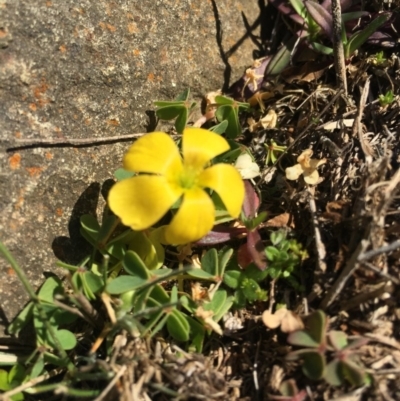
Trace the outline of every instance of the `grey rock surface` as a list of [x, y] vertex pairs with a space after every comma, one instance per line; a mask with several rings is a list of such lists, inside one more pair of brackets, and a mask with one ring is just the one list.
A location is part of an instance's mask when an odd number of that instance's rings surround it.
[[[36, 289], [42, 283], [46, 272], [62, 275], [64, 270], [56, 267], [57, 259], [76, 264], [89, 248], [79, 234], [79, 218], [84, 212], [100, 215], [105, 204], [103, 194], [111, 182], [113, 171], [120, 167], [122, 155], [130, 143], [125, 142], [86, 147], [52, 147], [5, 151], [15, 145], [15, 138], [47, 139], [52, 138], [83, 138], [121, 135], [147, 131], [149, 124], [148, 110], [153, 110], [153, 100], [171, 100], [189, 86], [196, 100], [206, 93], [233, 82], [252, 61], [255, 46], [243, 21], [243, 14], [253, 27], [251, 33], [257, 36], [260, 9], [256, 0], [12, 0], [0, 0], [0, 237], [24, 269]], [[1, 307], [0, 333], [27, 301], [27, 296], [9, 264], [1, 259], [0, 303]]]

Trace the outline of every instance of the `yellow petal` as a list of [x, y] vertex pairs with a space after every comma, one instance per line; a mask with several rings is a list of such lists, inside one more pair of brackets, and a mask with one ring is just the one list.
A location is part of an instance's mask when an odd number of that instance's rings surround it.
[[294, 166], [286, 168], [285, 171], [286, 178], [289, 180], [297, 180], [302, 173], [303, 173], [303, 169], [301, 165], [299, 164], [294, 165]]
[[186, 128], [183, 133], [182, 146], [182, 151], [185, 165], [190, 167], [195, 170], [199, 170], [202, 168], [216, 156], [223, 153], [228, 150], [230, 147], [227, 141], [219, 135], [207, 130], [199, 128]]
[[154, 132], [145, 135], [137, 140], [130, 148], [124, 157], [123, 164], [126, 170], [142, 173], [147, 173], [164, 174], [170, 171], [180, 171], [182, 168], [182, 160], [175, 142], [166, 134], [162, 132]]
[[214, 222], [214, 214], [215, 212], [213, 203], [207, 193], [200, 188], [194, 188], [185, 192], [182, 203], [177, 213], [173, 218], [170, 225], [166, 227], [164, 232], [166, 241], [171, 244], [179, 245], [180, 244], [184, 244], [198, 240], [207, 234], [213, 226]]
[[209, 188], [215, 191], [219, 196], [223, 202], [229, 214], [233, 217], [238, 217], [241, 211], [244, 198], [244, 184], [239, 172], [231, 165], [221, 163], [211, 166], [200, 173], [198, 183], [200, 186]]
[[139, 175], [122, 181], [115, 184], [109, 192], [108, 201], [110, 209], [119, 217], [124, 225], [129, 226], [133, 229], [138, 231], [143, 230], [148, 228], [157, 222], [179, 198], [182, 194], [182, 191], [175, 189], [167, 183], [166, 178], [162, 176], [148, 175]]

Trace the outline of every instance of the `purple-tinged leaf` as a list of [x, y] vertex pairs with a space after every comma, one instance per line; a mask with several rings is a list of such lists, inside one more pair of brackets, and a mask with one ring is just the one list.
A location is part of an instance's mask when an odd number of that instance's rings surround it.
[[328, 338], [330, 343], [335, 350], [342, 350], [348, 345], [347, 336], [343, 331], [333, 330], [328, 333]]
[[269, 3], [273, 5], [276, 8], [283, 14], [289, 17], [294, 21], [299, 24], [302, 25], [304, 24], [304, 20], [292, 7], [288, 5], [288, 1], [286, 0], [269, 0]]
[[318, 352], [308, 352], [303, 355], [303, 363], [302, 370], [305, 375], [310, 379], [317, 380], [321, 379], [324, 375], [326, 364], [326, 359], [325, 355]]
[[261, 270], [265, 270], [267, 266], [267, 261], [266, 256], [264, 250], [264, 245], [262, 241], [261, 237], [258, 231], [254, 230], [249, 232], [247, 238], [247, 247], [248, 251], [251, 256], [253, 261], [257, 267]]
[[[229, 94], [233, 99], [238, 100], [248, 99], [252, 97], [262, 86], [264, 79], [265, 71], [272, 57], [268, 56], [255, 60], [250, 68], [246, 69], [246, 71], [242, 77], [231, 85], [228, 91]], [[255, 78], [253, 81], [251, 78], [251, 73]]]
[[299, 15], [306, 21], [307, 21], [307, 12], [305, 8], [304, 1], [305, 0], [289, 0], [289, 1], [296, 12]]
[[352, 385], [355, 386], [361, 386], [365, 384], [366, 382], [367, 376], [365, 372], [361, 366], [359, 366], [355, 363], [347, 359], [342, 361], [341, 362], [342, 366], [342, 370], [344, 378]]
[[300, 330], [290, 333], [287, 339], [288, 343], [292, 344], [293, 345], [305, 347], [316, 348], [319, 346], [319, 343], [312, 338], [309, 333], [308, 333], [304, 330]]
[[345, 57], [348, 58], [367, 41], [370, 36], [383, 24], [391, 17], [391, 13], [382, 13], [376, 18], [372, 21], [361, 31], [357, 32], [351, 36], [345, 48]]
[[336, 359], [335, 359], [329, 363], [326, 368], [325, 371], [324, 377], [327, 382], [333, 386], [338, 386], [342, 384], [344, 380], [342, 372], [342, 362]]
[[341, 16], [342, 22], [346, 23], [346, 22], [364, 17], [366, 17], [370, 15], [370, 13], [365, 11], [355, 11], [357, 12], [353, 12], [342, 14]]
[[367, 344], [369, 341], [369, 339], [364, 337], [359, 337], [355, 339], [352, 339], [350, 343], [346, 346], [345, 351], [355, 349]]
[[[266, 77], [270, 76], [274, 76], [279, 74], [289, 65], [292, 51], [297, 41], [297, 36], [292, 36], [289, 40], [285, 39], [282, 45], [273, 57], [269, 63], [266, 69], [265, 74]], [[307, 34], [305, 30], [303, 31]]]
[[200, 246], [205, 246], [218, 244], [222, 243], [227, 242], [238, 236], [246, 233], [248, 229], [244, 228], [234, 227], [219, 226], [215, 226], [209, 233], [198, 241], [195, 242], [195, 245]]
[[367, 41], [369, 44], [383, 47], [384, 48], [392, 48], [396, 45], [396, 41], [390, 34], [378, 31], [377, 31], [370, 36]]
[[260, 202], [259, 198], [257, 194], [249, 180], [244, 180], [245, 190], [245, 195], [243, 204], [242, 209], [244, 214], [246, 218], [250, 219], [255, 217], [259, 206]]
[[314, 20], [322, 29], [328, 37], [332, 40], [333, 36], [333, 21], [331, 13], [326, 10], [323, 6], [313, 1], [309, 1], [305, 1], [305, 6], [308, 12]]

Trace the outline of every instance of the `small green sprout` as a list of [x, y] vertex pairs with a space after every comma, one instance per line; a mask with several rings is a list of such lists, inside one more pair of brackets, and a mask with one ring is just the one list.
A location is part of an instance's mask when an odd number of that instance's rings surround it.
[[268, 274], [271, 278], [276, 279], [283, 278], [289, 280], [290, 283], [296, 287], [299, 285], [295, 277], [295, 270], [302, 261], [308, 258], [307, 251], [302, 249], [302, 246], [295, 239], [286, 239], [287, 233], [283, 230], [279, 230], [270, 234], [270, 240], [272, 245], [266, 247], [265, 252], [268, 262]]
[[384, 53], [385, 52], [381, 51], [377, 53], [373, 59], [373, 64], [375, 64], [377, 66], [383, 65], [388, 60], [384, 57]]
[[381, 107], [385, 108], [389, 105], [393, 103], [395, 99], [395, 94], [394, 96], [392, 89], [385, 93], [387, 94], [382, 95], [384, 94], [379, 95], [379, 102]]
[[270, 140], [269, 146], [268, 143], [264, 145], [267, 153], [266, 156], [265, 164], [268, 166], [269, 165], [275, 164], [278, 158], [277, 153], [286, 151], [287, 147], [285, 146], [278, 145], [274, 140]]

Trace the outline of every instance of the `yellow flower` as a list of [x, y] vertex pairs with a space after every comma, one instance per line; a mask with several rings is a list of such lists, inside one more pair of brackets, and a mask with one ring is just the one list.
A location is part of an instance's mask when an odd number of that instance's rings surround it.
[[304, 180], [307, 184], [312, 185], [318, 184], [319, 176], [317, 169], [319, 166], [326, 163], [326, 158], [320, 160], [316, 159], [311, 159], [312, 153], [313, 153], [311, 149], [307, 149], [300, 154], [297, 159], [298, 164], [288, 168], [287, 167], [285, 171], [287, 180], [294, 180], [298, 179], [301, 174], [303, 174]]
[[215, 133], [199, 128], [185, 128], [182, 140], [182, 158], [174, 141], [166, 134], [162, 132], [150, 133], [140, 138], [133, 144], [124, 157], [124, 168], [139, 174], [131, 178], [118, 182], [111, 188], [108, 199], [110, 208], [121, 220], [123, 224], [137, 231], [144, 230], [157, 223], [172, 206], [181, 199], [180, 207], [169, 225], [165, 227], [163, 235], [166, 242], [173, 244], [184, 244], [198, 240], [210, 231], [215, 221], [215, 209], [212, 200], [204, 189], [209, 188], [218, 194], [230, 215], [235, 218], [239, 216], [244, 198], [244, 185], [239, 173], [233, 166], [221, 163], [209, 167], [210, 160], [230, 149], [229, 145], [225, 139]]

